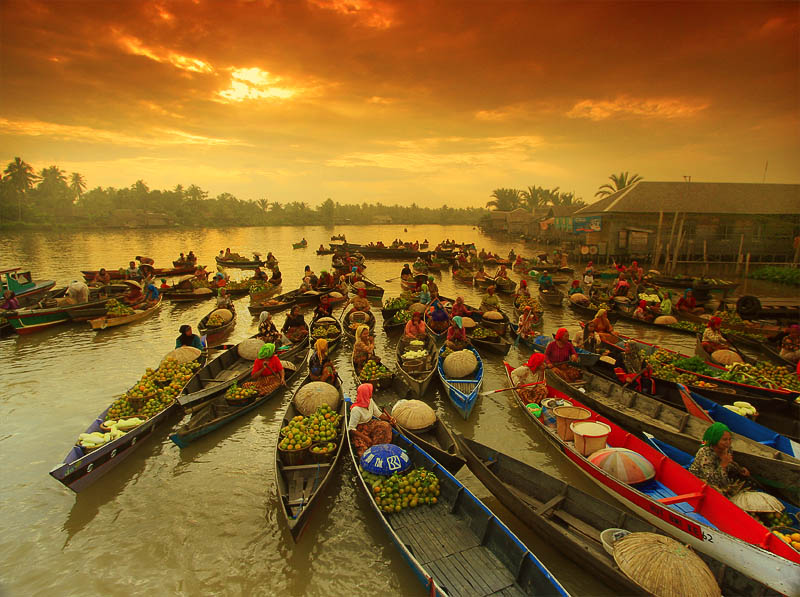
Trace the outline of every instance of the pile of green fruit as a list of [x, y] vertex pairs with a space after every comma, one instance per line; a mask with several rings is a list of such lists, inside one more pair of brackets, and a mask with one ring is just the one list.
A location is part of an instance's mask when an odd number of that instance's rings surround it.
[[383, 364], [379, 364], [370, 359], [364, 365], [358, 377], [363, 381], [368, 381], [392, 376], [391, 373]]
[[332, 410], [330, 406], [324, 405], [308, 416], [297, 415], [285, 426], [280, 431], [282, 438], [278, 446], [283, 450], [297, 450], [306, 448], [313, 443], [324, 442], [330, 442], [337, 438], [341, 420], [341, 416]]
[[113, 298], [106, 301], [105, 306], [107, 311], [107, 315], [115, 317], [130, 315], [134, 313], [133, 309], [121, 303], [116, 299]]
[[226, 400], [234, 402], [247, 402], [252, 397], [256, 396], [258, 392], [254, 387], [241, 387], [235, 382], [226, 392], [225, 396]]
[[360, 467], [361, 474], [367, 484], [371, 488], [374, 500], [380, 509], [385, 513], [398, 513], [407, 508], [415, 508], [420, 505], [436, 505], [440, 492], [439, 481], [434, 473], [421, 467], [412, 470], [404, 475], [394, 474], [388, 477], [373, 474]]
[[410, 304], [408, 300], [401, 295], [401, 296], [387, 300], [384, 304], [383, 309], [399, 309], [403, 310], [407, 308]]
[[791, 515], [784, 511], [785, 512], [776, 512], [758, 513], [757, 516], [765, 526], [772, 527], [778, 526], [791, 527], [796, 525], [799, 521], [794, 520]]
[[227, 289], [231, 290], [250, 289], [252, 284], [255, 280], [255, 278], [251, 278], [240, 281], [228, 281], [227, 286], [226, 284]]
[[192, 288], [196, 289], [201, 288], [211, 288], [210, 284], [207, 280], [203, 280], [198, 278], [194, 278], [193, 280], [192, 278], [191, 284]]
[[338, 444], [331, 442], [322, 444], [314, 445], [310, 448], [310, 452], [321, 455], [332, 453], [336, 450]]
[[262, 280], [253, 282], [250, 286], [249, 289], [250, 294], [253, 294], [267, 290], [267, 282]]
[[492, 339], [497, 338], [498, 335], [496, 331], [492, 330], [479, 326], [474, 329], [471, 334], [472, 337], [478, 339]]
[[396, 312], [391, 319], [390, 323], [396, 324], [408, 322], [411, 318], [411, 311], [402, 310]]
[[760, 361], [752, 365], [745, 363], [735, 363], [727, 367], [727, 371], [717, 378], [766, 388], [800, 391], [800, 382], [792, 371], [787, 367]]
[[312, 338], [318, 339], [321, 338], [331, 338], [336, 337], [339, 333], [339, 329], [335, 325], [329, 324], [318, 324], [313, 327], [312, 332]]
[[668, 327], [676, 329], [688, 330], [693, 332], [698, 333], [702, 332], [705, 326], [702, 324], [684, 320], [680, 320], [673, 324], [668, 324], [664, 327]]
[[520, 296], [515, 303], [518, 310], [522, 310], [525, 306], [530, 306], [532, 311], [537, 312], [544, 312], [539, 302], [536, 298]]
[[209, 318], [206, 323], [206, 328], [214, 328], [222, 326], [226, 323], [222, 316], [215, 312]]
[[[179, 363], [172, 358], [164, 360], [156, 370], [148, 368], [142, 378], [122, 396], [113, 403], [106, 414], [106, 419], [118, 419], [138, 415], [145, 415], [148, 419], [173, 403], [175, 398], [181, 391], [183, 387], [191, 378], [195, 370], [200, 367], [200, 362]], [[130, 400], [141, 403], [145, 400], [143, 408], [135, 410]]]

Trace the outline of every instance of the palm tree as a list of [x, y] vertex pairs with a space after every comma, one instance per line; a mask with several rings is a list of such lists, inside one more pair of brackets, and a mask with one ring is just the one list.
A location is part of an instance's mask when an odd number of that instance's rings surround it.
[[499, 211], [510, 211], [520, 206], [521, 204], [522, 191], [517, 189], [503, 188], [496, 189], [491, 193], [492, 200], [486, 203], [486, 207], [493, 207]]
[[595, 193], [595, 197], [605, 197], [625, 188], [643, 179], [637, 174], [629, 175], [628, 171], [624, 171], [617, 175], [613, 174], [608, 177], [613, 183], [613, 185], [606, 183], [600, 186], [598, 191]]
[[70, 177], [70, 188], [73, 192], [76, 198], [78, 200], [85, 190], [86, 186], [85, 180], [81, 174], [76, 172], [73, 172]]
[[22, 221], [21, 209], [22, 199], [25, 194], [33, 188], [33, 184], [40, 179], [30, 165], [23, 161], [19, 157], [15, 157], [14, 161], [8, 164], [4, 172], [5, 176], [4, 179], [9, 181], [17, 197], [18, 207], [18, 220]]
[[266, 212], [269, 208], [270, 203], [268, 199], [264, 198], [260, 199], [256, 202], [261, 209]]

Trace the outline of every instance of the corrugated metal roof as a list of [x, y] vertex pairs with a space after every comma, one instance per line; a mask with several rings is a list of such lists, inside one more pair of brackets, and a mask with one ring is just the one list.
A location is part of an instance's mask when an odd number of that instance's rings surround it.
[[666, 212], [753, 214], [795, 215], [800, 214], [800, 185], [794, 184], [722, 183], [690, 182], [667, 182], [639, 181], [574, 213], [578, 216], [611, 213], [657, 213], [662, 210]]

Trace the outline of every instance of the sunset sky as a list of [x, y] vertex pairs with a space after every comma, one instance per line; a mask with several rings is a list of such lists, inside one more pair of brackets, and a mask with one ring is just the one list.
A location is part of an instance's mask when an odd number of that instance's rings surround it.
[[51, 165], [83, 174], [89, 186], [127, 186], [142, 178], [152, 189], [197, 184], [214, 195], [227, 191], [241, 198], [318, 203], [329, 197], [344, 203], [371, 201], [483, 206], [495, 187], [558, 186], [589, 201], [611, 172], [635, 171], [647, 180], [761, 182], [768, 159], [767, 182], [800, 182], [800, 3], [565, 2], [434, 0], [107, 1], [25, 2], [2, 0], [0, 7], [0, 159], [4, 165], [18, 155], [38, 169]]

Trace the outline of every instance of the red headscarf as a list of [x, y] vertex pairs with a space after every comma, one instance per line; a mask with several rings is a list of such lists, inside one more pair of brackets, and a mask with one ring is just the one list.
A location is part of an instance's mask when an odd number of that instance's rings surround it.
[[559, 328], [555, 334], [555, 340], [559, 341], [563, 339], [567, 334], [568, 336], [568, 332], [566, 328]]
[[545, 360], [545, 355], [542, 353], [534, 352], [529, 359], [526, 365], [532, 372], [535, 372], [542, 364]]
[[357, 293], [359, 297], [363, 297], [362, 298], [367, 296], [367, 289], [365, 288], [358, 288]]
[[643, 309], [647, 306], [647, 301], [645, 300], [640, 300], [639, 303], [639, 307]]
[[355, 403], [351, 406], [351, 410], [356, 407], [369, 408], [373, 391], [373, 385], [370, 383], [363, 383], [357, 387], [357, 397]]
[[526, 288], [528, 285], [526, 280], [522, 279], [520, 282], [520, 288]]
[[721, 325], [722, 321], [721, 317], [716, 316], [712, 316], [709, 320], [707, 327], [709, 327], [713, 329], [717, 328]]
[[573, 288], [578, 287], [580, 283], [578, 280], [573, 280], [572, 285]]

